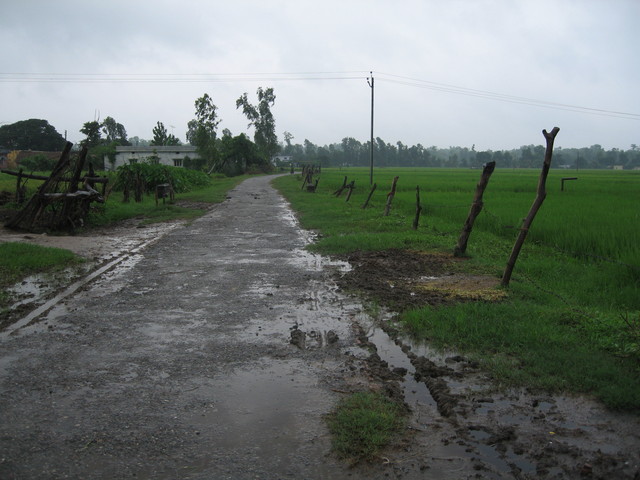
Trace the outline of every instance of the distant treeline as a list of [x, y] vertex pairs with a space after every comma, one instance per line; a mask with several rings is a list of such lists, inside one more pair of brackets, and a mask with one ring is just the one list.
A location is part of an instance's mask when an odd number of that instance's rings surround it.
[[[405, 145], [401, 142], [387, 143], [379, 137], [374, 142], [374, 164], [379, 167], [428, 167], [477, 168], [490, 161], [495, 161], [498, 168], [533, 168], [541, 166], [546, 148], [542, 145], [527, 145], [513, 150], [477, 151], [474, 145], [470, 148], [462, 147], [439, 148], [434, 146], [425, 147], [420, 144], [412, 146]], [[316, 145], [306, 139], [303, 144], [293, 144], [289, 141], [281, 146], [281, 155], [291, 157], [292, 162], [319, 164], [323, 166], [368, 166], [370, 162], [370, 142], [362, 142], [347, 136], [341, 142], [323, 146]], [[581, 169], [605, 169], [620, 168], [629, 169], [640, 168], [640, 148], [633, 143], [629, 150], [614, 149], [606, 150], [599, 145], [581, 148], [555, 148], [552, 166], [556, 168]]]

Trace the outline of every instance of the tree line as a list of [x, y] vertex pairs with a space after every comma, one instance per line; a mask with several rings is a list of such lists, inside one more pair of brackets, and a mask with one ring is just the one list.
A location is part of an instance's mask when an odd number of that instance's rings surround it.
[[[374, 165], [380, 167], [437, 167], [460, 168], [479, 168], [486, 163], [495, 161], [498, 168], [538, 168], [544, 157], [545, 147], [541, 145], [528, 145], [509, 150], [495, 150], [477, 151], [474, 144], [471, 148], [457, 146], [448, 148], [426, 147], [420, 144], [409, 146], [399, 141], [394, 144], [388, 143], [378, 137], [374, 140]], [[341, 142], [322, 146], [316, 145], [305, 139], [303, 144], [292, 144], [293, 135], [284, 131], [284, 142], [281, 146], [281, 155], [291, 157], [295, 162], [311, 163], [329, 167], [350, 166], [369, 166], [371, 155], [371, 141], [361, 142], [351, 137], [344, 137]], [[577, 148], [564, 148], [559, 147], [554, 150], [553, 168], [582, 169], [595, 169], [618, 168], [631, 169], [640, 168], [640, 148], [633, 143], [627, 151], [616, 148], [608, 150], [597, 144], [589, 147]]]
[[[253, 141], [243, 133], [234, 136], [226, 127], [218, 134], [221, 119], [212, 98], [206, 93], [194, 102], [195, 116], [187, 125], [186, 142], [196, 148], [200, 159], [186, 159], [183, 165], [189, 168], [234, 175], [253, 170], [268, 171], [272, 166], [271, 160], [279, 154], [276, 164], [316, 164], [324, 166], [368, 166], [370, 162], [371, 141], [361, 142], [352, 137], [345, 137], [339, 142], [326, 145], [316, 145], [306, 138], [302, 144], [293, 143], [294, 136], [285, 130], [282, 143], [278, 141], [272, 109], [276, 98], [273, 89], [258, 87], [257, 92], [257, 103], [253, 105], [245, 91], [236, 101], [236, 108], [241, 110], [249, 121], [248, 126], [254, 130]], [[477, 168], [493, 160], [499, 168], [525, 168], [538, 167], [544, 155], [544, 147], [540, 145], [528, 145], [509, 150], [494, 150], [476, 151], [475, 146], [439, 148], [434, 146], [426, 147], [420, 144], [409, 146], [400, 141], [389, 143], [378, 137], [374, 141], [374, 164], [379, 167], [428, 167]], [[103, 121], [96, 120], [84, 123], [80, 131], [85, 137], [81, 143], [89, 148], [89, 160], [99, 168], [105, 157], [115, 158], [116, 146], [162, 146], [183, 145], [179, 138], [168, 132], [161, 120], [152, 129], [152, 138], [148, 140], [128, 136], [124, 126], [108, 115]], [[614, 148], [607, 150], [597, 145], [581, 148], [557, 148], [554, 152], [554, 167], [573, 169], [596, 168], [640, 168], [640, 148], [633, 143], [628, 150]], [[66, 140], [47, 120], [30, 119], [0, 126], [0, 150], [61, 151]], [[37, 170], [45, 170], [51, 159], [41, 156], [28, 162], [23, 166]]]
[[[224, 129], [221, 136], [217, 135], [220, 121], [217, 107], [207, 93], [195, 101], [195, 118], [188, 122], [186, 137], [188, 143], [196, 148], [199, 158], [186, 159], [185, 166], [190, 168], [233, 175], [241, 174], [253, 170], [268, 172], [272, 167], [271, 159], [277, 154], [280, 148], [275, 131], [275, 120], [271, 110], [276, 98], [273, 89], [258, 87], [257, 92], [258, 102], [253, 105], [245, 91], [236, 101], [236, 108], [241, 109], [254, 133], [253, 142], [244, 133], [234, 136], [228, 129]], [[103, 166], [104, 157], [115, 159], [116, 146], [167, 146], [182, 145], [181, 141], [166, 129], [163, 123], [158, 121], [152, 131], [153, 137], [149, 142], [135, 137], [128, 139], [126, 128], [108, 115], [103, 121], [95, 120], [84, 123], [79, 132], [86, 136], [79, 144], [88, 147], [88, 160], [96, 166]], [[0, 150], [62, 151], [67, 140], [47, 121], [40, 119], [29, 119], [0, 127]], [[42, 154], [21, 161], [21, 165], [34, 170], [50, 170], [56, 162]]]

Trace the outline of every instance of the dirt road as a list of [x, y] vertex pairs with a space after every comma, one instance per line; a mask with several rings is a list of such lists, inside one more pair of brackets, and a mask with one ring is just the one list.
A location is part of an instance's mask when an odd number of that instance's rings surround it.
[[[345, 353], [353, 348], [351, 328], [342, 299], [325, 286], [327, 273], [321, 260], [300, 250], [307, 241], [284, 203], [263, 177], [249, 180], [236, 189], [229, 200], [190, 226], [176, 229], [146, 249], [135, 265], [105, 282], [97, 282], [81, 294], [68, 299], [45, 319], [1, 338], [0, 388], [1, 434], [0, 478], [340, 478], [348, 469], [328, 456], [329, 441], [322, 417], [331, 409], [340, 394], [330, 390], [341, 386], [350, 375], [343, 375]], [[336, 344], [298, 348], [289, 343], [290, 329], [296, 326], [319, 337], [333, 329], [340, 339]]]
[[[332, 279], [335, 272], [350, 267], [303, 252], [308, 236], [298, 227], [290, 210], [264, 177], [249, 179], [231, 192], [228, 200], [194, 223], [174, 229], [95, 280], [80, 287], [35, 321], [0, 332], [0, 478], [165, 478], [214, 479], [439, 478], [633, 478], [639, 467], [638, 417], [611, 414], [590, 401], [493, 390], [478, 366], [459, 356], [437, 355], [426, 347], [395, 345], [363, 312], [358, 302], [342, 295]], [[413, 411], [406, 439], [373, 464], [350, 468], [330, 455], [330, 439], [323, 419], [344, 393], [398, 380]], [[361, 344], [368, 339], [391, 367], [406, 368], [406, 375], [374, 372]], [[306, 332], [304, 348], [290, 344], [292, 330]]]

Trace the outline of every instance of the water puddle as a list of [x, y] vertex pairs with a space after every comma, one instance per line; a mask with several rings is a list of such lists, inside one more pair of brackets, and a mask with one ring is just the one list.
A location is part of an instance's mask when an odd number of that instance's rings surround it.
[[[43, 315], [59, 307], [64, 300], [74, 294], [84, 286], [93, 281], [110, 272], [117, 271], [122, 272], [131, 268], [143, 258], [138, 252], [158, 239], [153, 239], [144, 243], [138, 245], [127, 253], [118, 257], [104, 264], [87, 275], [80, 278], [51, 297], [43, 294], [48, 290], [34, 287], [33, 290], [39, 294], [31, 298], [30, 304], [36, 307], [29, 314], [13, 323], [3, 330], [0, 334], [0, 339], [4, 339], [26, 326]], [[36, 282], [28, 282], [24, 285], [36, 285]], [[52, 291], [48, 291], [48, 295], [58, 290], [54, 288]]]

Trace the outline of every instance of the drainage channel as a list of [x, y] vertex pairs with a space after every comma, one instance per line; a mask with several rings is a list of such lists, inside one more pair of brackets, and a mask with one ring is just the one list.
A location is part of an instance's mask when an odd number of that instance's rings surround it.
[[403, 389], [406, 402], [411, 408], [419, 404], [437, 408], [436, 402], [424, 382], [418, 382], [415, 378], [416, 371], [409, 358], [403, 351], [387, 334], [383, 329], [372, 325], [367, 333], [368, 340], [376, 346], [377, 352], [381, 359], [387, 362], [391, 369], [400, 368], [406, 370], [401, 385]]
[[[429, 348], [414, 347], [405, 337], [400, 344], [409, 346], [402, 348], [381, 328], [374, 323], [368, 323], [361, 317], [359, 324], [368, 326], [366, 333], [368, 340], [375, 345], [380, 358], [388, 363], [390, 370], [407, 369], [401, 384], [404, 392], [405, 401], [414, 411], [419, 406], [426, 407], [432, 411], [431, 415], [436, 416], [440, 414], [443, 418], [450, 417], [458, 437], [458, 441], [443, 447], [445, 452], [472, 465], [482, 465], [483, 478], [498, 479], [508, 476], [535, 473], [537, 466], [523, 456], [522, 452], [515, 452], [511, 444], [500, 450], [497, 443], [492, 437], [491, 430], [482, 426], [468, 424], [451, 409], [449, 415], [443, 414], [442, 403], [443, 398], [436, 387], [433, 392], [429, 389], [434, 387], [430, 379], [417, 381], [421, 374], [416, 375], [416, 368], [410, 359], [417, 358], [418, 362], [426, 358], [405, 351], [417, 351], [421, 353], [430, 352]], [[444, 389], [449, 390], [448, 385]]]
[[0, 339], [6, 339], [20, 329], [28, 325], [36, 319], [50, 310], [64, 300], [75, 293], [81, 288], [106, 272], [114, 268], [127, 260], [145, 248], [158, 240], [158, 238], [154, 238], [137, 246], [126, 253], [110, 261], [101, 267], [95, 270], [88, 275], [78, 280], [70, 285], [65, 289], [32, 311], [27, 315], [6, 328], [0, 334]]

